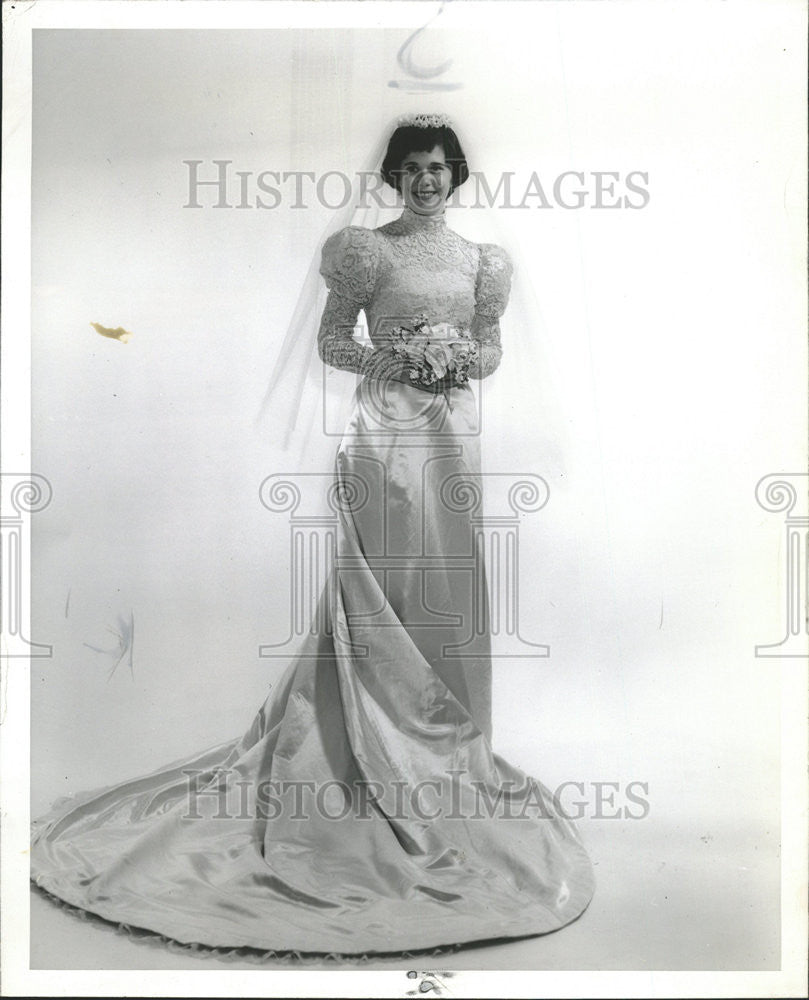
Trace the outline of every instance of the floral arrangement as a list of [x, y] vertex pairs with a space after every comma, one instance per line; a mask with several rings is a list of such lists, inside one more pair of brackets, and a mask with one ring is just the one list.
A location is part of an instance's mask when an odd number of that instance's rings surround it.
[[393, 353], [405, 362], [410, 380], [420, 386], [446, 390], [452, 386], [466, 383], [469, 379], [469, 370], [479, 359], [478, 349], [468, 330], [459, 330], [446, 323], [431, 325], [425, 315], [415, 317], [411, 326], [395, 326], [391, 332]]

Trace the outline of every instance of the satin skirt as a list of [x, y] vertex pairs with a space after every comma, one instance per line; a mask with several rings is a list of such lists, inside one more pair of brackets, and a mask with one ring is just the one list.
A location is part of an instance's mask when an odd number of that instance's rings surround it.
[[485, 574], [474, 525], [480, 502], [479, 431], [474, 391], [464, 387], [433, 395], [405, 384], [363, 383], [336, 459], [333, 502], [339, 512], [336, 557], [316, 615], [322, 626], [307, 636], [244, 735], [140, 778], [62, 802], [33, 826], [32, 878], [40, 888], [68, 903], [120, 924], [153, 931], [180, 943], [279, 952], [358, 954], [391, 953], [554, 931], [581, 915], [593, 893], [593, 872], [577, 832], [543, 785], [494, 754], [491, 747], [491, 668]]

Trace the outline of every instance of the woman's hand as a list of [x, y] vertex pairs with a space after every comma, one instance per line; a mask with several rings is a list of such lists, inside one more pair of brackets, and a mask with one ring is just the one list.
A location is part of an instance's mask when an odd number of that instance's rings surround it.
[[405, 362], [390, 346], [374, 349], [364, 366], [364, 376], [380, 380], [410, 382], [409, 373]]
[[369, 378], [388, 381], [399, 381], [423, 392], [438, 394], [461, 385], [456, 380], [452, 372], [428, 385], [409, 376], [411, 368], [407, 361], [394, 351], [392, 347], [386, 346], [375, 349], [364, 365], [363, 374]]

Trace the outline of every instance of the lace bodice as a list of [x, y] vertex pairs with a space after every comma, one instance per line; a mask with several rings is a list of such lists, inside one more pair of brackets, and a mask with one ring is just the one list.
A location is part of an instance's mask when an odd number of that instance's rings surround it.
[[330, 291], [318, 335], [319, 356], [330, 366], [365, 374], [375, 351], [353, 338], [360, 309], [366, 313], [370, 338], [376, 349], [385, 346], [391, 327], [409, 323], [417, 314], [426, 314], [431, 323], [445, 322], [460, 329], [469, 330], [479, 347], [479, 362], [470, 372], [471, 378], [485, 378], [497, 368], [501, 357], [499, 319], [507, 306], [512, 269], [508, 256], [498, 245], [469, 243], [446, 226], [444, 216], [422, 217], [406, 208], [399, 219], [375, 230], [349, 226], [330, 237], [323, 246], [321, 272]]

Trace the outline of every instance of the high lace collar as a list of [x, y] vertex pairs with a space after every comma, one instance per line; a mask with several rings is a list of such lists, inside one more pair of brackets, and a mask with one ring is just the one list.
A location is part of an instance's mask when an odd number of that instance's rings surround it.
[[446, 227], [446, 212], [444, 211], [435, 215], [420, 215], [408, 207], [405, 207], [400, 217], [399, 221], [405, 231], [412, 232], [421, 230], [436, 231]]

